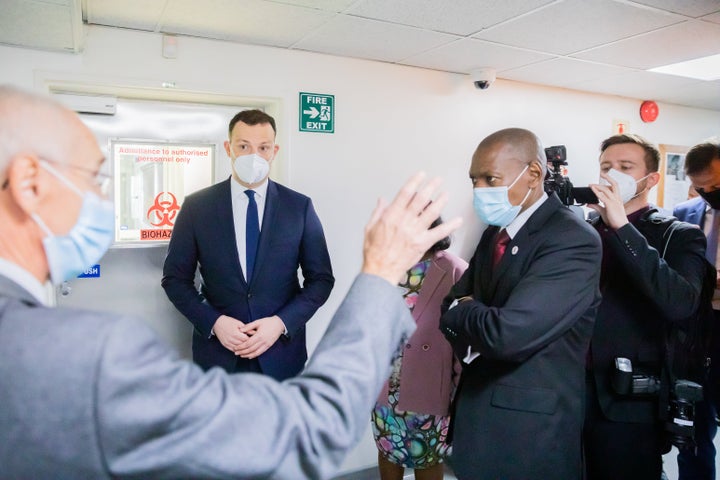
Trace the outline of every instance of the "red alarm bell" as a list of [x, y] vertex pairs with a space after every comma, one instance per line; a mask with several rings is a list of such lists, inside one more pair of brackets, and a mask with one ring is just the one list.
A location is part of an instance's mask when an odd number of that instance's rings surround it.
[[643, 101], [640, 107], [640, 117], [643, 122], [647, 123], [654, 122], [657, 118], [659, 113], [659, 109], [657, 104], [653, 101]]

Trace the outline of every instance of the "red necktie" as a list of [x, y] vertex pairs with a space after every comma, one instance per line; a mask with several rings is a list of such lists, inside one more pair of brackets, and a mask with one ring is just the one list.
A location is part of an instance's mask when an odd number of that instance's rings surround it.
[[505, 252], [507, 246], [510, 240], [510, 238], [505, 228], [496, 235], [495, 244], [493, 255], [493, 269], [497, 266]]

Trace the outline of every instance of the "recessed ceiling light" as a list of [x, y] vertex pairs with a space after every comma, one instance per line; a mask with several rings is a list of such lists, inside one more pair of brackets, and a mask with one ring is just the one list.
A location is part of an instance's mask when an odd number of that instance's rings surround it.
[[720, 79], [720, 54], [709, 56], [650, 69], [648, 70], [653, 72], [669, 74], [697, 79], [710, 81]]

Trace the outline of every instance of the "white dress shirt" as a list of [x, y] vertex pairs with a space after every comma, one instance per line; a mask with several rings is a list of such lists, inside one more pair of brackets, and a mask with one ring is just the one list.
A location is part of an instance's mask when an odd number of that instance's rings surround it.
[[[231, 187], [232, 207], [237, 248], [240, 262], [242, 269], [244, 275], [246, 271], [246, 221], [247, 209], [249, 201], [248, 196], [244, 193], [247, 188], [238, 183], [234, 178], [231, 178]], [[255, 199], [257, 204], [259, 225], [260, 231], [262, 230], [264, 211], [267, 197], [268, 181], [266, 180], [263, 184], [253, 189], [255, 192]]]

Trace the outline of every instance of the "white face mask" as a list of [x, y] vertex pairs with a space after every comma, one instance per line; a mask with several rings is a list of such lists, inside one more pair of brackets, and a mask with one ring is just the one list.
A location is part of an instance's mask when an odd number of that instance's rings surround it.
[[[638, 180], [636, 180], [630, 175], [614, 169], [609, 169], [607, 175], [617, 182], [621, 198], [624, 204], [630, 201], [641, 193], [637, 193], [637, 183], [647, 178], [649, 174]], [[611, 185], [607, 180], [601, 178], [599, 182], [602, 185]]]
[[234, 158], [232, 163], [234, 171], [240, 180], [248, 184], [255, 184], [265, 179], [269, 173], [270, 163], [258, 154], [250, 154], [248, 155], [244, 155]]

